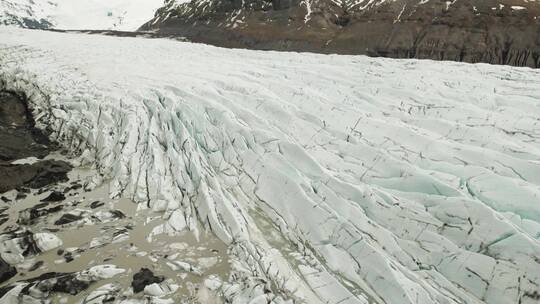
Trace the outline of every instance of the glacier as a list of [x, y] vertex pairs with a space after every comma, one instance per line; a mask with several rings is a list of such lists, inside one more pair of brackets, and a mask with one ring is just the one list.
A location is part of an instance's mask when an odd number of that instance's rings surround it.
[[168, 220], [149, 235], [188, 230], [195, 234], [209, 230], [227, 244], [232, 267], [230, 280], [220, 287], [223, 296], [232, 303], [539, 303], [540, 279], [540, 71], [526, 68], [410, 60], [396, 60], [353, 56], [236, 50], [162, 39], [126, 38], [2, 28], [0, 32], [0, 89], [25, 95], [39, 128], [45, 129], [83, 164], [93, 165], [100, 174], [93, 177], [93, 186], [110, 183], [110, 197], [128, 197], [137, 202], [138, 210], [150, 210]]

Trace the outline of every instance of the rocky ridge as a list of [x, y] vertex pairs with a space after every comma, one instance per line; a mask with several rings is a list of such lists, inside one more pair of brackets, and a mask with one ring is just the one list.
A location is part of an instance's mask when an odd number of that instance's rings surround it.
[[53, 27], [53, 22], [50, 16], [51, 11], [54, 9], [55, 5], [54, 1], [32, 0], [0, 0], [0, 25], [9, 25], [37, 29], [47, 29]]
[[327, 53], [354, 54], [399, 58], [413, 58], [502, 64], [540, 68], [540, 2], [521, 0], [459, 0], [451, 1], [429, 0], [398, 0], [394, 1], [378, 0], [282, 0], [264, 1], [196, 0], [188, 2], [169, 0], [141, 30], [149, 30], [184, 36], [193, 41], [213, 44], [218, 46], [291, 51], [307, 51]]

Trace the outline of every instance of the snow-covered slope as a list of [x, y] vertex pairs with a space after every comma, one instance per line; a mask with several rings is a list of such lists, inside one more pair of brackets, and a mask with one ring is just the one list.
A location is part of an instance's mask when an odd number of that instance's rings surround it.
[[11, 25], [29, 28], [48, 28], [52, 26], [50, 15], [55, 7], [54, 3], [50, 1], [36, 0], [0, 0], [0, 24], [5, 25]]
[[163, 0], [87, 0], [83, 1], [61, 0], [56, 0], [58, 4], [57, 10], [52, 16], [55, 23], [55, 27], [61, 29], [104, 29], [127, 30], [135, 30], [154, 16], [155, 11], [163, 5]]
[[83, 1], [65, 0], [0, 0], [0, 23], [17, 25], [25, 27], [40, 28], [74, 29], [97, 30], [135, 30], [154, 16], [155, 11], [163, 5], [163, 0], [87, 0]]
[[235, 284], [222, 291], [237, 303], [265, 303], [270, 298], [275, 303], [368, 303], [538, 303], [540, 274], [540, 72], [529, 69], [426, 61], [375, 59], [359, 56], [332, 56], [222, 49], [203, 45], [161, 40], [93, 36], [1, 29], [0, 34], [0, 88], [27, 93], [39, 126], [50, 126], [55, 137], [113, 181], [111, 196], [128, 195], [167, 218], [170, 224], [155, 231], [210, 229], [229, 245]]

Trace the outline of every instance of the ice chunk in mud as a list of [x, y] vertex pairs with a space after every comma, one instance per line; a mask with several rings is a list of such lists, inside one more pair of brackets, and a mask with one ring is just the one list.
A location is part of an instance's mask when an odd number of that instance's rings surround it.
[[173, 280], [169, 279], [167, 279], [160, 283], [153, 283], [144, 287], [144, 293], [147, 295], [152, 296], [161, 297], [174, 293], [179, 287], [179, 285], [175, 284]]
[[39, 233], [34, 233], [25, 229], [21, 229], [0, 234], [0, 255], [5, 261], [11, 264], [17, 264], [24, 261], [25, 257], [38, 254], [44, 252], [60, 247], [63, 243], [61, 239], [54, 234], [45, 232]]
[[209, 277], [204, 280], [204, 284], [209, 290], [214, 291], [218, 290], [223, 284], [222, 280], [217, 276], [215, 275], [210, 275]]
[[85, 290], [94, 282], [104, 279], [109, 279], [125, 271], [113, 265], [99, 265], [80, 272], [66, 273], [49, 272], [33, 278], [22, 280], [7, 286], [8, 291], [0, 298], [0, 303], [21, 303], [17, 300], [23, 298], [23, 303], [49, 303], [45, 301], [50, 298], [52, 294], [57, 293], [76, 295]]
[[96, 248], [101, 247], [108, 243], [119, 243], [125, 241], [129, 239], [129, 233], [128, 229], [121, 227], [114, 227], [110, 229], [102, 229], [102, 236], [96, 236], [90, 241], [89, 248]]
[[57, 202], [65, 200], [66, 198], [64, 194], [64, 193], [57, 191], [53, 191], [46, 197], [41, 200], [43, 202]]
[[201, 275], [204, 273], [203, 272], [200, 268], [193, 265], [189, 263], [181, 261], [168, 261], [167, 264], [172, 270], [177, 271], [182, 271], [195, 274], [197, 275]]
[[93, 291], [87, 296], [83, 300], [80, 304], [98, 304], [109, 303], [114, 302], [117, 298], [122, 288], [117, 284], [111, 282], [110, 284], [106, 284], [100, 287]]
[[114, 265], [97, 265], [99, 266], [94, 266], [86, 270], [79, 273], [79, 276], [84, 278], [89, 281], [96, 281], [102, 279], [109, 279], [117, 275], [125, 272], [125, 270]]
[[35, 242], [37, 247], [41, 252], [45, 252], [56, 248], [62, 245], [62, 242], [60, 238], [59, 238], [55, 235], [51, 233], [36, 233], [32, 236]]
[[54, 222], [54, 225], [63, 225], [82, 220], [83, 218], [81, 215], [72, 213], [64, 213], [59, 219]]
[[31, 225], [40, 218], [45, 217], [50, 214], [56, 213], [62, 210], [65, 207], [62, 205], [50, 206], [49, 202], [37, 204], [30, 208], [25, 209], [19, 212], [19, 217], [16, 222], [23, 225]]
[[138, 293], [144, 290], [146, 286], [156, 283], [160, 283], [164, 281], [164, 277], [160, 276], [155, 276], [153, 272], [150, 270], [146, 268], [141, 268], [140, 271], [135, 274], [134, 274], [132, 283], [131, 284], [132, 288], [135, 293]]

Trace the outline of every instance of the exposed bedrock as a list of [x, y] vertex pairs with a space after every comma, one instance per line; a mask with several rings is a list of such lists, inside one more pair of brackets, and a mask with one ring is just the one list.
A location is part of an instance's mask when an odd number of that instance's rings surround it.
[[196, 42], [210, 43], [218, 46], [275, 50], [320, 52], [325, 53], [358, 54], [398, 58], [411, 58], [491, 63], [540, 68], [540, 3], [517, 0], [493, 1], [437, 1], [399, 0], [395, 1], [371, 0], [348, 1], [304, 0], [247, 1], [243, 2], [224, 0], [204, 1], [196, 0], [176, 5], [174, 0], [157, 12], [155, 18], [143, 26], [141, 30], [157, 30], [163, 34], [183, 36]]
[[34, 156], [38, 158], [42, 158], [49, 154], [51, 144], [46, 135], [42, 132], [34, 127], [34, 123], [24, 101], [18, 96], [12, 93], [0, 92], [0, 160], [9, 161]]
[[0, 257], [0, 283], [2, 283], [8, 280], [17, 274], [17, 270], [6, 262]]
[[36, 189], [47, 185], [53, 183], [67, 180], [67, 172], [71, 171], [71, 166], [67, 163], [63, 161], [47, 160], [29, 164], [14, 165], [8, 164], [0, 164], [0, 171], [3, 173], [0, 177], [0, 193], [23, 186]]
[[[45, 134], [34, 126], [34, 122], [24, 100], [15, 94], [0, 91], [0, 193], [21, 187], [38, 188], [43, 187], [49, 184], [67, 180], [67, 174], [71, 169], [71, 165], [63, 161], [49, 160], [40, 160], [51, 152], [55, 147], [54, 143], [51, 143]], [[32, 157], [34, 159], [29, 161], [13, 162], [13, 161]]]

